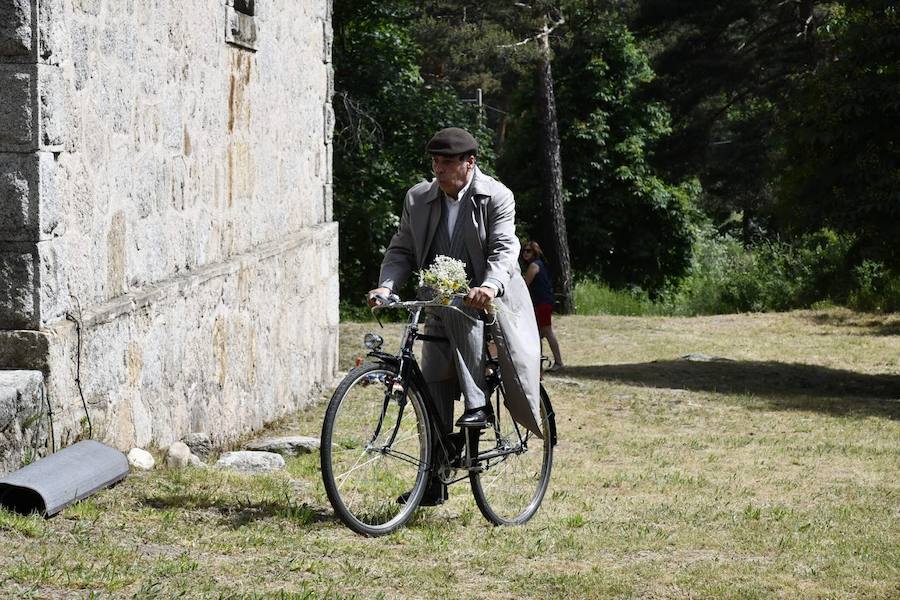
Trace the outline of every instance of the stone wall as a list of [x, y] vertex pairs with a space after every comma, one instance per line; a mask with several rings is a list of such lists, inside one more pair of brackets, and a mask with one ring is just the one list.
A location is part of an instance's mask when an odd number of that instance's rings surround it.
[[23, 463], [28, 462], [44, 451], [49, 435], [49, 425], [43, 375], [40, 371], [28, 370], [0, 370], [0, 473], [15, 469]]
[[207, 430], [221, 443], [303, 405], [334, 372], [337, 340], [337, 232], [331, 213], [331, 37], [329, 0], [214, 0], [141, 2], [134, 0], [0, 0], [0, 329], [0, 368], [43, 370], [58, 443], [66, 444], [85, 432], [83, 393], [96, 437], [120, 446], [166, 444], [192, 430]]

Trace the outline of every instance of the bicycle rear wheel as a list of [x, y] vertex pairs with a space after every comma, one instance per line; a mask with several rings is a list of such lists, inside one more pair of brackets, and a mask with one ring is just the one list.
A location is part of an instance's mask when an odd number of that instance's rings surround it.
[[518, 525], [527, 522], [537, 511], [548, 488], [552, 465], [553, 451], [549, 419], [550, 403], [545, 390], [541, 385], [541, 423], [542, 439], [515, 422], [506, 407], [502, 386], [497, 388], [493, 403], [495, 415], [494, 426], [483, 431], [479, 443], [479, 454], [495, 451], [504, 455], [486, 461], [485, 469], [481, 472], [472, 471], [469, 476], [473, 494], [477, 505], [484, 517], [496, 525]]
[[[402, 406], [391, 392], [398, 370], [389, 364], [367, 364], [351, 370], [332, 396], [323, 423], [320, 458], [323, 481], [329, 500], [339, 518], [354, 531], [369, 536], [384, 535], [402, 526], [413, 514], [425, 490], [430, 449], [430, 432], [423, 402], [417, 390], [411, 387]], [[397, 503], [397, 497], [411, 491], [406, 504]]]

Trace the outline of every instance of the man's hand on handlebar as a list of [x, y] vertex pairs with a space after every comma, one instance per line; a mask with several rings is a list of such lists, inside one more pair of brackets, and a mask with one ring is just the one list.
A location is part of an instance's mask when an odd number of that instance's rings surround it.
[[488, 311], [492, 304], [492, 302], [496, 295], [496, 290], [490, 287], [475, 287], [470, 289], [464, 300], [465, 305], [476, 309]]
[[369, 291], [367, 295], [367, 302], [369, 307], [374, 307], [383, 303], [383, 300], [379, 299], [378, 296], [385, 298], [389, 297], [391, 293], [391, 289], [384, 287], [380, 287]]

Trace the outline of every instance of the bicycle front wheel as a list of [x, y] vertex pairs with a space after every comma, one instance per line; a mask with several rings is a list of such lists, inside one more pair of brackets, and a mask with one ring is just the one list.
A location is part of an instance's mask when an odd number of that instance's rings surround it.
[[[394, 366], [385, 364], [366, 364], [351, 370], [332, 396], [324, 419], [320, 453], [323, 482], [330, 502], [339, 518], [354, 531], [369, 536], [384, 535], [400, 527], [411, 517], [425, 490], [430, 449], [430, 433], [422, 396], [411, 386], [403, 402], [392, 392], [398, 371]], [[398, 503], [398, 497], [408, 493], [406, 503]]]
[[501, 386], [497, 388], [494, 399], [495, 422], [493, 428], [484, 429], [479, 440], [479, 455], [495, 456], [482, 461], [483, 471], [470, 471], [470, 482], [477, 506], [486, 519], [497, 525], [518, 525], [527, 522], [537, 511], [547, 490], [551, 473], [553, 450], [549, 420], [550, 402], [545, 390], [541, 385], [541, 423], [542, 439], [515, 422], [505, 405], [505, 397]]

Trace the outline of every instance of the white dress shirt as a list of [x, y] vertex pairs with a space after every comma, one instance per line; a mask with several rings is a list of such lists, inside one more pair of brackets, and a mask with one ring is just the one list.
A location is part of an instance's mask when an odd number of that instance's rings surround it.
[[445, 202], [444, 206], [447, 211], [447, 217], [448, 235], [452, 236], [463, 198], [464, 198], [472, 182], [473, 176], [470, 174], [469, 178], [465, 185], [459, 191], [455, 199], [444, 193]]
[[[474, 177], [474, 173], [472, 173], [463, 188], [459, 190], [456, 198], [452, 198], [444, 192], [444, 207], [447, 212], [447, 219], [448, 235], [452, 236], [459, 213], [462, 202], [466, 195]], [[499, 288], [495, 283], [486, 281], [482, 283], [481, 287], [488, 287], [497, 292]]]

